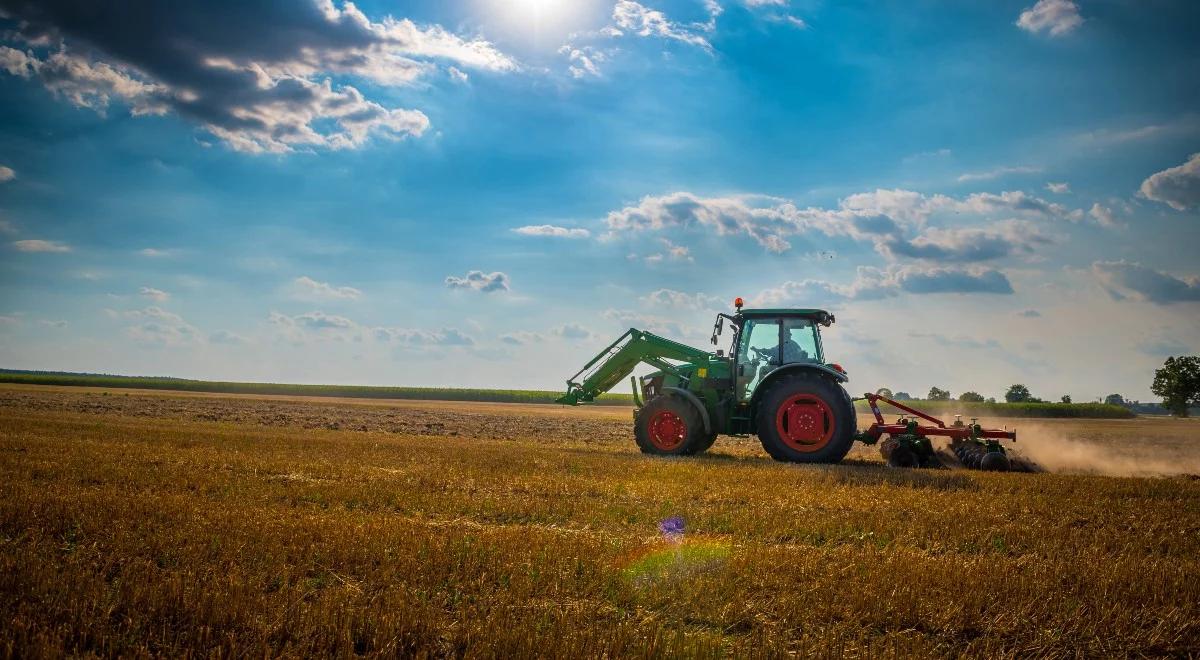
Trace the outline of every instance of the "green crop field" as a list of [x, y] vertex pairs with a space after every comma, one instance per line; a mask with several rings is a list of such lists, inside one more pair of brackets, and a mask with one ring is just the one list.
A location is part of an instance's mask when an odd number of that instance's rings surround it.
[[[855, 450], [841, 466], [775, 464], [752, 439], [723, 438], [704, 456], [680, 459], [645, 457], [632, 444], [628, 411], [619, 409], [425, 402], [352, 402], [0, 386], [0, 655], [6, 657], [179, 656], [658, 657], [678, 656], [1129, 657], [1194, 655], [1200, 647], [1200, 480], [1185, 475], [1139, 478], [1076, 474], [1011, 474], [886, 468], [873, 450]], [[1122, 475], [1151, 467], [1141, 459], [1158, 456], [1163, 473], [1200, 467], [1196, 420], [1025, 420], [1025, 447], [1060, 436], [1089, 441], [1097, 456], [1138, 451], [1094, 468]]]
[[[209, 381], [173, 378], [0, 370], [0, 383], [142, 389], [256, 395], [286, 395], [383, 399], [465, 401], [552, 404], [562, 391], [452, 388], [285, 384]], [[1124, 407], [1094, 403], [1067, 404], [1053, 403], [965, 403], [954, 401], [908, 401], [914, 406], [937, 415], [961, 414], [965, 417], [986, 417], [1101, 418], [1118, 419], [1135, 417], [1134, 413]], [[597, 405], [632, 406], [632, 397], [629, 393], [611, 392], [596, 398]], [[868, 410], [865, 401], [856, 404], [860, 413]]]
[[[962, 415], [964, 419], [973, 417], [1070, 418], [1118, 419], [1127, 419], [1136, 417], [1135, 413], [1121, 406], [1098, 403], [994, 403], [920, 400], [907, 400], [900, 402], [930, 414], [945, 416]], [[855, 406], [860, 413], [870, 412], [866, 401], [858, 401]], [[881, 403], [881, 411], [888, 415], [901, 412]]]
[[[505, 403], [552, 403], [564, 392], [554, 391], [456, 388], [365, 386], [351, 385], [317, 385], [210, 381], [160, 377], [135, 377], [114, 375], [0, 371], [0, 383], [145, 389], [236, 394], [279, 395], [391, 399], [500, 402]], [[610, 393], [599, 396], [595, 404], [632, 406], [631, 394]]]

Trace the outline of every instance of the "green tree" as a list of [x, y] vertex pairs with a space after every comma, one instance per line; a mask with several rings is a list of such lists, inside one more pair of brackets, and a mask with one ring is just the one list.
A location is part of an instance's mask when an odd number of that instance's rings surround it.
[[1013, 384], [1008, 390], [1005, 395], [1005, 400], [1010, 403], [1015, 403], [1028, 402], [1032, 397], [1028, 388], [1022, 384]]
[[892, 391], [888, 388], [884, 387], [877, 390], [876, 394], [883, 397], [891, 399], [895, 399]]
[[1072, 403], [1072, 399], [1070, 395], [1063, 395], [1061, 398], [1061, 403], [1067, 404], [1071, 404]]
[[1113, 394], [1108, 395], [1104, 398], [1104, 403], [1108, 405], [1124, 406], [1126, 402], [1123, 396], [1119, 394]]
[[1177, 357], [1168, 357], [1163, 366], [1157, 370], [1150, 390], [1155, 394], [1162, 397], [1163, 405], [1176, 416], [1187, 417], [1189, 406], [1200, 405], [1200, 356], [1181, 356]]
[[936, 387], [931, 387], [926, 399], [933, 401], [945, 401], [950, 399], [950, 392]]
[[898, 391], [900, 392], [896, 392], [894, 397], [891, 397], [895, 400], [900, 401], [908, 400], [912, 400], [913, 397], [908, 393], [903, 391]]
[[981, 395], [973, 391], [969, 391], [961, 394], [958, 399], [963, 402], [984, 402], [985, 398]]

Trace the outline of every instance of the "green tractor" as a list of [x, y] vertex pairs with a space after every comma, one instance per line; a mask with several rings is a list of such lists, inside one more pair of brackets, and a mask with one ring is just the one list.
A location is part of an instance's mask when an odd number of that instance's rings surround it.
[[717, 346], [728, 329], [730, 336], [729, 351], [706, 352], [644, 331], [630, 329], [589, 362], [567, 382], [568, 390], [557, 402], [572, 405], [588, 402], [629, 376], [642, 362], [658, 370], [633, 381], [635, 436], [639, 449], [648, 454], [683, 456], [700, 453], [711, 447], [718, 435], [746, 436], [757, 434], [765, 450], [778, 461], [828, 463], [841, 461], [856, 438], [856, 416], [851, 399], [842, 385], [849, 379], [841, 365], [826, 362], [819, 327], [832, 325], [835, 316], [821, 309], [744, 309], [740, 298], [736, 299], [734, 315], [719, 313], [713, 326], [712, 343]]

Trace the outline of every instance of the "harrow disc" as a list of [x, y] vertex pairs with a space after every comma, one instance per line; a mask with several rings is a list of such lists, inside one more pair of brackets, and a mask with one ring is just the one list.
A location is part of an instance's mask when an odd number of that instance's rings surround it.
[[991, 471], [1008, 471], [1010, 467], [1010, 462], [1006, 454], [998, 452], [987, 452], [981, 461], [980, 466], [980, 470]]

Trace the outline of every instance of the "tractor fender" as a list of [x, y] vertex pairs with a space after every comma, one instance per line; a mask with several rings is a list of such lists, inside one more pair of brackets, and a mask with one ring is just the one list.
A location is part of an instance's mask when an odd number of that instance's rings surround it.
[[770, 373], [757, 384], [750, 401], [752, 410], [756, 410], [760, 397], [770, 384], [783, 375], [803, 371], [812, 371], [831, 379], [840, 384], [848, 381], [848, 376], [823, 364], [809, 363], [794, 363], [779, 367]]
[[700, 399], [693, 393], [687, 390], [676, 387], [664, 387], [662, 392], [668, 392], [680, 395], [686, 400], [690, 402], [697, 410], [701, 418], [705, 432], [712, 433], [711, 421], [707, 410]]

